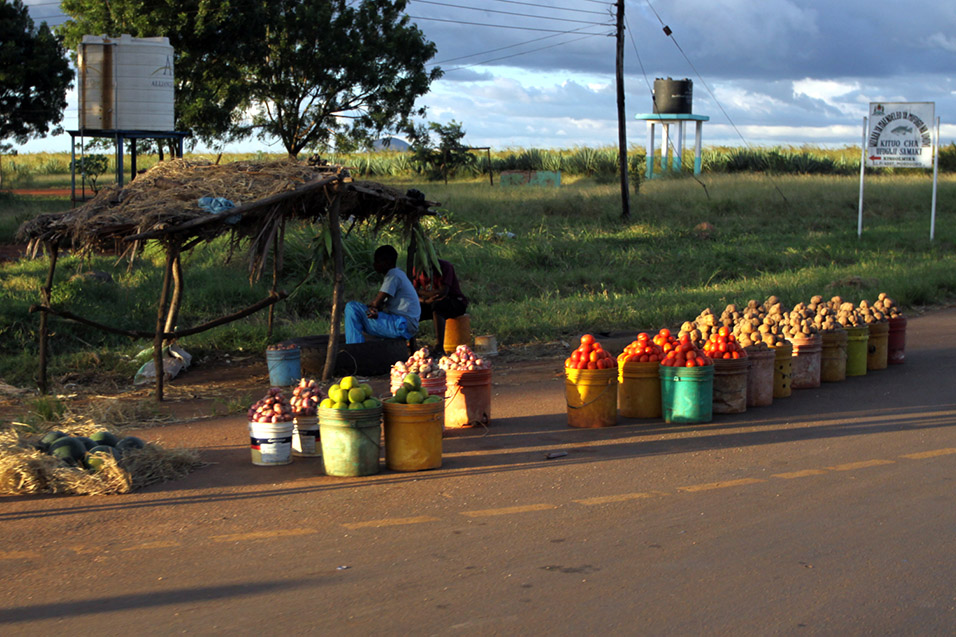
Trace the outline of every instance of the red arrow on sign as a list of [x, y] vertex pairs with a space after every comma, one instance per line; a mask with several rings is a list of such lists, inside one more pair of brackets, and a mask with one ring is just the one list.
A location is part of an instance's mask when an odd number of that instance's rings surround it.
[[870, 156], [869, 159], [872, 160], [880, 160], [881, 158], [881, 156]]

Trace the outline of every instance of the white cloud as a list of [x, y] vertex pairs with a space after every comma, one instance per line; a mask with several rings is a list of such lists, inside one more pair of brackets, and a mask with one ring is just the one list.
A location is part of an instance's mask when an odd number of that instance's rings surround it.
[[940, 48], [946, 51], [956, 53], [956, 38], [949, 37], [939, 32], [932, 34], [928, 39], [928, 43], [935, 48]]

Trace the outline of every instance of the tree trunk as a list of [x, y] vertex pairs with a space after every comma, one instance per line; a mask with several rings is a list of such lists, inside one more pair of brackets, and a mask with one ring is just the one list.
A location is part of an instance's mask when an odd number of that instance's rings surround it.
[[343, 297], [344, 289], [344, 259], [339, 214], [341, 193], [337, 190], [335, 197], [329, 209], [328, 218], [329, 228], [332, 240], [334, 276], [333, 296], [331, 322], [325, 364], [322, 376], [322, 381], [327, 381], [331, 379], [334, 373], [338, 348], [338, 341], [340, 330], [339, 326], [344, 308]]

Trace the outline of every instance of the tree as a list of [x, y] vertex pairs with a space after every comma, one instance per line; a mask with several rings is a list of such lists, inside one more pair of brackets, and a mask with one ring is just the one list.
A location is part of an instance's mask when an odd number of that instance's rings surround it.
[[[429, 123], [427, 127], [419, 126], [414, 130], [412, 148], [414, 160], [422, 166], [429, 178], [434, 180], [443, 179], [447, 185], [448, 176], [453, 176], [459, 169], [472, 165], [475, 161], [475, 156], [471, 154], [469, 147], [464, 145], [460, 142], [466, 133], [461, 129], [462, 125], [453, 120], [448, 125], [442, 125], [436, 122]], [[437, 147], [432, 140], [429, 131], [436, 133], [439, 139]]]
[[22, 144], [32, 137], [42, 137], [51, 132], [57, 133], [67, 104], [66, 95], [74, 76], [61, 41], [53, 34], [44, 21], [37, 28], [21, 0], [0, 0], [0, 151], [10, 148], [2, 141], [11, 138], [17, 143]]
[[[383, 1], [379, 0], [275, 0], [270, 4], [272, 13], [266, 35], [267, 56], [249, 62], [248, 71], [256, 112], [253, 122], [261, 137], [277, 137], [291, 157], [308, 148], [328, 147], [337, 139], [367, 141], [386, 130], [408, 129], [416, 98], [427, 92], [431, 81], [441, 76], [440, 69], [425, 70], [425, 64], [438, 50], [404, 14], [406, 0]], [[424, 108], [413, 113], [423, 116]]]
[[85, 34], [107, 34], [114, 37], [127, 34], [137, 37], [167, 36], [174, 51], [176, 129], [191, 131], [195, 137], [206, 142], [243, 137], [249, 132], [242, 124], [242, 112], [250, 104], [244, 62], [264, 56], [262, 44], [269, 4], [260, 0], [167, 0], [161, 3], [150, 0], [62, 0], [62, 12], [73, 17], [58, 28], [66, 44], [75, 51]]

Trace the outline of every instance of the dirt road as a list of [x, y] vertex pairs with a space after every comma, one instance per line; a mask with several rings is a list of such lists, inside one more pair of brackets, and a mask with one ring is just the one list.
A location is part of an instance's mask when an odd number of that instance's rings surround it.
[[627, 634], [908, 633], [950, 635], [956, 627], [956, 564], [951, 557], [956, 533], [956, 310], [948, 309], [909, 320], [906, 364], [806, 390], [744, 414], [717, 416], [710, 424], [677, 426], [623, 419], [613, 429], [568, 429], [559, 359], [496, 368], [491, 427], [450, 433], [445, 439], [442, 469], [348, 479], [323, 476], [321, 459], [299, 459], [285, 467], [252, 466], [243, 417], [178, 424], [141, 433], [150, 438], [200, 448], [208, 466], [180, 480], [125, 496], [0, 498], [0, 626], [5, 634], [47, 635], [54, 631], [107, 634], [231, 633], [366, 634], [372, 631], [411, 634]]

